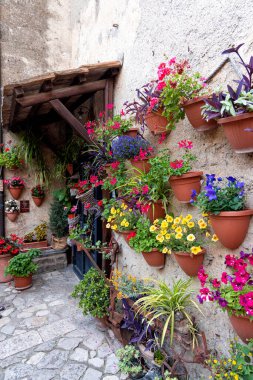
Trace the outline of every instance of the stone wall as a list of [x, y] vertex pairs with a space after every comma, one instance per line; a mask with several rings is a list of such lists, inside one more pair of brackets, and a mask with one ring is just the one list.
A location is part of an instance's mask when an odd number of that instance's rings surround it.
[[[79, 43], [74, 57], [76, 64], [117, 59], [123, 59], [123, 68], [116, 82], [115, 94], [115, 105], [119, 112], [125, 100], [133, 100], [135, 89], [155, 77], [157, 65], [164, 60], [164, 54], [188, 59], [194, 69], [199, 71], [207, 77], [222, 61], [221, 51], [234, 44], [245, 42], [244, 54], [248, 57], [253, 50], [252, 26], [251, 17], [253, 6], [251, 0], [246, 0], [243, 7], [239, 7], [235, 0], [189, 0], [185, 2], [178, 0], [139, 1], [133, 0], [109, 0], [97, 1], [91, 0], [86, 2], [86, 9], [80, 9], [80, 22], [76, 26], [80, 32]], [[234, 154], [224, 136], [222, 128], [212, 132], [196, 133], [185, 118], [166, 140], [162, 147], [175, 148], [178, 141], [185, 138], [193, 141], [198, 158], [194, 168], [202, 170], [207, 173], [216, 173], [221, 176], [234, 175], [246, 182], [249, 193], [247, 203], [249, 207], [253, 206], [253, 194], [251, 174], [252, 154]], [[122, 252], [118, 265], [132, 275], [162, 279], [171, 284], [175, 280], [187, 277], [178, 266], [172, 257], [167, 257], [166, 265], [163, 270], [157, 271], [148, 267], [143, 258], [128, 247], [118, 235], [117, 238], [122, 245]], [[202, 308], [205, 316], [194, 312], [201, 330], [205, 331], [209, 348], [224, 352], [228, 350], [230, 338], [234, 336], [226, 315], [209, 305]], [[218, 276], [224, 268], [224, 255], [229, 252], [219, 243], [208, 248], [208, 254], [205, 260], [205, 266], [213, 275]], [[212, 83], [213, 89], [218, 85], [223, 87], [227, 80], [236, 79], [236, 74], [230, 64], [226, 64]], [[170, 210], [177, 214], [193, 212], [190, 206], [180, 204], [174, 199]], [[252, 223], [248, 235], [241, 248], [252, 247], [253, 225]], [[192, 379], [199, 379], [203, 370], [198, 367], [197, 372], [192, 371]], [[193, 287], [199, 289], [198, 281], [194, 280]]]

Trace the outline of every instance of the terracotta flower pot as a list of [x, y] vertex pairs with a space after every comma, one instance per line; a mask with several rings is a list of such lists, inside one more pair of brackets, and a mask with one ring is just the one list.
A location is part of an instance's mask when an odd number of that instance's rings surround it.
[[123, 133], [124, 135], [132, 137], [137, 137], [137, 136], [139, 129], [134, 127], [132, 128], [131, 128], [127, 131]]
[[211, 224], [215, 233], [218, 237], [221, 243], [227, 248], [231, 249], [235, 249], [239, 247], [243, 242], [247, 234], [251, 217], [253, 214], [253, 210], [244, 210], [242, 211], [227, 211], [221, 212], [217, 215], [210, 214], [209, 216]]
[[43, 198], [38, 197], [34, 197], [34, 195], [32, 198], [36, 206], [39, 207], [41, 206], [44, 200], [44, 196]]
[[136, 231], [133, 230], [129, 230], [125, 231], [117, 231], [119, 234], [123, 236], [124, 239], [128, 244], [129, 240], [127, 238], [127, 236], [131, 233]]
[[19, 214], [19, 212], [12, 212], [14, 213], [5, 212], [5, 213], [7, 217], [11, 222], [15, 222]]
[[157, 269], [161, 269], [164, 267], [165, 263], [165, 255], [155, 248], [150, 252], [142, 252], [142, 254], [145, 260], [148, 264], [148, 265]]
[[32, 248], [44, 249], [48, 248], [48, 242], [47, 240], [43, 240], [41, 241], [25, 242], [23, 243], [22, 247], [22, 251], [26, 251]]
[[253, 338], [253, 321], [250, 321], [249, 317], [245, 316], [238, 316], [232, 315], [230, 316], [229, 317], [230, 321], [234, 330], [240, 338], [244, 343], [247, 343], [247, 339], [248, 340]]
[[206, 121], [208, 120], [203, 119], [201, 112], [201, 107], [205, 105], [204, 98], [205, 97], [200, 97], [195, 99], [186, 102], [182, 105], [189, 121], [195, 130], [200, 131], [200, 132], [205, 131], [216, 129], [218, 125], [216, 121], [214, 120]]
[[222, 125], [224, 128], [224, 132], [231, 146], [235, 151], [237, 153], [246, 153], [253, 152], [253, 132], [246, 131], [249, 129], [253, 129], [253, 113], [246, 113], [240, 115], [228, 117], [226, 118], [222, 118], [218, 120], [218, 124]]
[[150, 170], [151, 166], [149, 162], [148, 162], [150, 158], [146, 158], [142, 160], [137, 160], [137, 161], [133, 159], [130, 160], [132, 166], [138, 170], [133, 169], [134, 174], [140, 174], [140, 170], [141, 171], [145, 173], [148, 173]]
[[67, 164], [66, 169], [69, 175], [72, 176], [73, 174], [73, 165], [74, 164], [71, 163]]
[[13, 199], [17, 200], [19, 199], [24, 188], [24, 186], [17, 187], [9, 186], [9, 190], [13, 198]]
[[166, 117], [162, 116], [162, 114], [163, 110], [161, 109], [158, 110], [153, 112], [148, 112], [145, 116], [145, 120], [146, 124], [151, 132], [155, 134], [155, 135], [165, 133], [170, 133], [170, 131], [167, 131], [166, 128], [168, 121]]
[[160, 200], [156, 202], [151, 203], [149, 209], [146, 215], [147, 215], [148, 219], [152, 222], [156, 219], [163, 218], [165, 217], [166, 213], [161, 200]]
[[14, 284], [16, 289], [19, 290], [24, 290], [30, 288], [32, 285], [32, 275], [31, 275], [27, 277], [15, 277], [14, 275]]
[[8, 282], [12, 280], [12, 276], [10, 275], [4, 276], [4, 273], [5, 269], [9, 264], [10, 259], [13, 257], [11, 254], [3, 254], [5, 255], [0, 255], [0, 283], [4, 283]]
[[192, 191], [193, 190], [194, 190], [198, 193], [200, 192], [201, 186], [201, 179], [203, 174], [202, 170], [198, 172], [189, 172], [180, 176], [171, 176], [169, 180], [170, 184], [175, 196], [179, 202], [184, 203], [189, 203], [191, 199]]
[[176, 260], [179, 265], [184, 272], [189, 276], [193, 277], [197, 275], [200, 268], [203, 264], [204, 258], [206, 251], [204, 248], [202, 251], [195, 255], [188, 252], [173, 252]]

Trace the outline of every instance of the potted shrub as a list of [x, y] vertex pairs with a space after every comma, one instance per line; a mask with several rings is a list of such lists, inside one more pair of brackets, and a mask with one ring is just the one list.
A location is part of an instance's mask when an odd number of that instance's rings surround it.
[[190, 331], [192, 331], [192, 338], [196, 341], [196, 337], [192, 328], [194, 325], [193, 319], [187, 310], [192, 306], [201, 312], [197, 304], [191, 298], [193, 291], [190, 287], [191, 285], [191, 280], [181, 280], [174, 282], [171, 289], [165, 282], [153, 280], [153, 286], [149, 286], [145, 291], [145, 293], [134, 304], [138, 309], [137, 313], [148, 317], [148, 324], [150, 325], [154, 322], [158, 323], [158, 325], [162, 326], [161, 347], [163, 346], [168, 328], [170, 332], [170, 345], [173, 343], [174, 331], [177, 321], [185, 319]]
[[11, 259], [8, 265], [5, 270], [5, 274], [13, 276], [15, 288], [18, 290], [24, 290], [30, 288], [32, 285], [32, 275], [38, 270], [38, 265], [33, 262], [33, 259], [40, 255], [41, 251], [37, 249], [31, 249], [25, 253], [20, 253], [16, 256]]
[[19, 214], [19, 208], [17, 202], [14, 200], [6, 200], [5, 203], [5, 213], [7, 217], [11, 222], [15, 222]]
[[141, 364], [141, 358], [140, 351], [137, 349], [132, 345], [126, 345], [125, 347], [118, 350], [117, 350], [116, 354], [119, 360], [118, 365], [119, 368], [122, 373], [129, 375], [131, 379], [138, 379], [143, 377], [143, 372]]
[[232, 255], [226, 255], [225, 259], [225, 263], [229, 271], [223, 271], [221, 275], [220, 279], [208, 275], [202, 267], [197, 275], [201, 284], [201, 288], [198, 297], [200, 304], [205, 301], [212, 302], [216, 302], [217, 306], [228, 313], [229, 318], [233, 328], [240, 338], [245, 342], [249, 339], [253, 339], [253, 295], [252, 276], [253, 254], [241, 251], [239, 257]]
[[187, 140], [181, 140], [178, 144], [179, 148], [184, 149], [184, 153], [181, 159], [177, 159], [170, 163], [169, 176], [170, 176], [169, 180], [170, 184], [175, 196], [179, 202], [184, 203], [189, 203], [191, 200], [192, 191], [196, 192], [197, 195], [200, 191], [201, 185], [201, 180], [203, 173], [202, 171], [192, 171], [192, 162], [196, 161], [196, 156], [191, 153], [190, 150], [193, 146], [191, 141]]
[[227, 248], [231, 249], [235, 249], [239, 247], [245, 239], [248, 229], [253, 210], [245, 209], [245, 198], [244, 183], [231, 176], [224, 178], [220, 177], [216, 178], [215, 174], [206, 174], [206, 182], [203, 190], [197, 195], [194, 191], [192, 203], [196, 205], [203, 213], [208, 214], [212, 226], [221, 243]]
[[206, 362], [211, 372], [212, 376], [208, 377], [213, 380], [220, 378], [226, 379], [251, 380], [253, 376], [252, 354], [253, 350], [253, 340], [251, 340], [246, 344], [241, 344], [235, 340], [230, 342], [229, 356], [219, 355], [211, 355]]
[[12, 196], [15, 200], [17, 200], [19, 199], [24, 188], [25, 184], [24, 180], [19, 177], [12, 177], [12, 178], [8, 180], [4, 180], [4, 182], [7, 186]]
[[208, 224], [204, 219], [194, 220], [191, 214], [184, 216], [180, 215], [175, 217], [171, 215], [166, 215], [165, 219], [156, 220], [150, 227], [150, 232], [154, 234], [156, 238], [163, 246], [162, 253], [167, 254], [173, 253], [177, 262], [184, 272], [189, 276], [196, 276], [203, 263], [206, 252], [204, 247], [205, 243], [209, 236], [213, 241], [217, 240], [216, 236], [211, 236], [208, 230]]
[[149, 220], [143, 217], [138, 220], [136, 227], [137, 227], [136, 234], [129, 239], [129, 243], [130, 247], [134, 249], [137, 252], [142, 253], [143, 256], [148, 265], [153, 267], [157, 269], [162, 269], [165, 264], [165, 256], [162, 252], [163, 246], [156, 237], [150, 230], [151, 224]]
[[34, 230], [25, 234], [23, 240], [24, 240], [22, 248], [23, 251], [33, 248], [43, 249], [48, 247], [47, 236], [47, 224], [46, 222], [42, 222], [34, 228]]
[[203, 115], [207, 120], [218, 119], [218, 124], [223, 126], [225, 134], [230, 144], [236, 153], [247, 153], [253, 151], [253, 134], [248, 132], [253, 131], [253, 109], [252, 105], [253, 95], [252, 75], [253, 65], [253, 57], [251, 57], [247, 65], [239, 53], [239, 50], [243, 44], [237, 45], [237, 47], [225, 50], [222, 54], [236, 53], [239, 58], [240, 62], [244, 68], [245, 73], [239, 82], [237, 87], [234, 91], [231, 86], [227, 86], [227, 92], [214, 93], [211, 99], [205, 100], [205, 106], [203, 106]]
[[85, 316], [89, 314], [94, 317], [100, 319], [107, 319], [109, 306], [110, 287], [103, 276], [94, 268], [91, 268], [84, 276], [82, 280], [76, 285], [72, 293], [72, 297], [79, 299], [79, 306]]
[[8, 275], [6, 276], [4, 275], [6, 267], [7, 267], [11, 258], [16, 255], [20, 253], [20, 248], [22, 245], [22, 239], [17, 236], [18, 235], [12, 234], [11, 234], [9, 238], [6, 238], [0, 237], [0, 283], [7, 282], [11, 281], [12, 277], [12, 276]]
[[132, 166], [144, 172], [148, 172], [150, 168], [149, 162], [148, 161], [153, 151], [153, 149], [149, 142], [143, 138], [139, 136], [135, 137], [125, 136], [121, 136], [113, 141], [112, 144], [112, 154], [114, 159], [120, 161], [130, 160]]
[[18, 169], [24, 165], [24, 162], [22, 158], [21, 150], [21, 146], [17, 145], [12, 145], [11, 141], [6, 144], [2, 146], [2, 152], [0, 152], [0, 166], [4, 167], [9, 170], [14, 170]]
[[40, 185], [37, 185], [31, 189], [31, 192], [32, 198], [34, 202], [37, 207], [40, 207], [43, 202], [43, 201], [45, 197], [45, 192], [44, 188]]
[[67, 238], [66, 236], [68, 223], [67, 218], [67, 210], [64, 206], [62, 202], [54, 195], [53, 201], [51, 205], [49, 216], [49, 227], [52, 233], [52, 247], [56, 250], [61, 250], [65, 248], [67, 244]]

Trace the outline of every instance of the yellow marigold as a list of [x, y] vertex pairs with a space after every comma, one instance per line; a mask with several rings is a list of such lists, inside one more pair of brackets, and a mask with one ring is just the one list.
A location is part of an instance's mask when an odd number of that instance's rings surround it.
[[106, 228], [110, 228], [111, 227], [110, 223], [107, 223], [106, 226]]
[[168, 223], [172, 223], [173, 221], [173, 217], [169, 215], [165, 215], [167, 216], [165, 218]]
[[187, 240], [190, 241], [194, 241], [195, 240], [195, 236], [193, 234], [189, 234], [187, 237]]
[[219, 240], [216, 234], [213, 234], [212, 239], [212, 241], [217, 242]]
[[174, 231], [175, 230], [176, 226], [174, 223], [171, 227]]
[[184, 218], [182, 220], [182, 224], [184, 225], [188, 223], [186, 222], [188, 222], [186, 218]]
[[199, 219], [198, 221], [198, 225], [200, 225], [201, 224], [206, 222], [202, 219]]
[[168, 222], [165, 220], [163, 220], [161, 224], [161, 228], [164, 229], [166, 229], [168, 226]]
[[206, 229], [207, 228], [207, 224], [205, 223], [203, 223], [199, 225], [200, 229]]
[[160, 234], [159, 234], [156, 236], [156, 240], [160, 241], [158, 242], [163, 242], [164, 240], [164, 236]]
[[113, 206], [110, 211], [112, 215], [115, 215], [117, 212], [115, 208]]
[[163, 236], [167, 234], [167, 230], [166, 229], [162, 229], [160, 232]]
[[174, 220], [174, 224], [179, 224], [181, 220], [181, 218], [180, 217], [176, 217]]
[[150, 228], [150, 232], [154, 232], [156, 229], [156, 228], [153, 224]]
[[177, 233], [175, 236], [176, 239], [181, 239], [183, 235], [181, 234], [183, 233]]
[[119, 227], [115, 224], [111, 226], [112, 231], [113, 230], [115, 230]]
[[193, 222], [188, 222], [187, 226], [190, 228], [193, 228], [195, 225], [195, 223]]
[[167, 233], [165, 236], [166, 239], [169, 240], [171, 236], [171, 235]]
[[122, 299], [123, 297], [123, 296], [122, 292], [118, 292], [117, 297], [118, 299]]
[[188, 221], [190, 221], [192, 219], [192, 215], [190, 214], [189, 214], [184, 218]]
[[202, 248], [199, 246], [195, 246], [191, 247], [191, 253], [195, 254], [195, 255], [202, 251]]
[[175, 231], [177, 233], [181, 233], [182, 232], [182, 228], [180, 226], [176, 228]]

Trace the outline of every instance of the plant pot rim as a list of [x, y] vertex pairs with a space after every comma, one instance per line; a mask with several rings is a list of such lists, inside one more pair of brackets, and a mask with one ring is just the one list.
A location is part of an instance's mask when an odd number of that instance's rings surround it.
[[162, 253], [159, 249], [160, 248], [152, 248], [152, 250], [150, 251], [144, 251], [141, 253], [148, 254], [149, 254], [153, 252], [157, 252]]
[[140, 162], [149, 160], [156, 157], [157, 156], [150, 156], [148, 157], [144, 157], [146, 158], [136, 160], [133, 158], [129, 159], [130, 162]]
[[253, 209], [245, 209], [247, 210], [231, 211], [222, 211], [218, 214], [217, 215], [210, 213], [209, 216], [212, 217], [228, 217], [245, 216], [249, 216], [253, 215]]
[[203, 175], [203, 171], [190, 171], [186, 173], [181, 175], [176, 176], [176, 175], [171, 176], [169, 179], [176, 180], [184, 178], [199, 177]]
[[187, 107], [189, 105], [196, 103], [201, 102], [205, 99], [210, 98], [207, 96], [198, 96], [193, 99], [187, 100], [184, 102], [182, 104], [183, 107]]
[[10, 212], [6, 211], [5, 210], [5, 214], [19, 214], [19, 211]]
[[128, 234], [132, 232], [133, 232], [137, 231], [133, 229], [131, 230], [119, 231], [121, 230], [116, 231], [117, 233], [122, 234]]
[[[235, 314], [232, 310], [232, 315], [229, 315], [229, 310], [227, 307], [228, 316], [229, 318], [234, 317], [239, 319], [243, 319], [250, 320], [250, 316], [245, 315], [243, 316], [239, 315], [241, 316], [235, 315]], [[252, 323], [253, 323], [253, 320], [249, 321]]]
[[14, 256], [10, 253], [5, 253], [7, 254], [2, 254], [0, 255], [0, 259], [2, 259], [8, 257], [12, 257]]
[[40, 197], [34, 196], [31, 197], [33, 198], [40, 199], [44, 199], [46, 197], [44, 196]]
[[125, 132], [133, 131], [137, 131], [140, 129], [137, 127], [132, 127], [128, 129], [129, 130]]
[[29, 278], [35, 273], [30, 273], [29, 275], [25, 276], [16, 276], [12, 275], [14, 279], [16, 278], [20, 279], [18, 278]]
[[245, 119], [252, 118], [253, 118], [253, 112], [247, 112], [249, 113], [238, 114], [240, 115], [226, 117], [218, 119], [217, 122], [220, 124], [230, 123], [231, 122]]
[[157, 114], [159, 115], [163, 112], [164, 108], [165, 107], [160, 107], [156, 110], [150, 110], [146, 112], [145, 116], [152, 114]]
[[191, 258], [206, 254], [206, 249], [204, 248], [203, 247], [201, 252], [200, 250], [200, 252], [196, 254], [192, 254], [191, 252], [181, 251], [173, 251], [173, 254], [180, 256], [184, 256], [184, 257], [188, 256], [189, 257], [193, 257]]
[[26, 187], [23, 185], [16, 186], [10, 185], [9, 184], [9, 188], [15, 189], [16, 187], [18, 189]]

